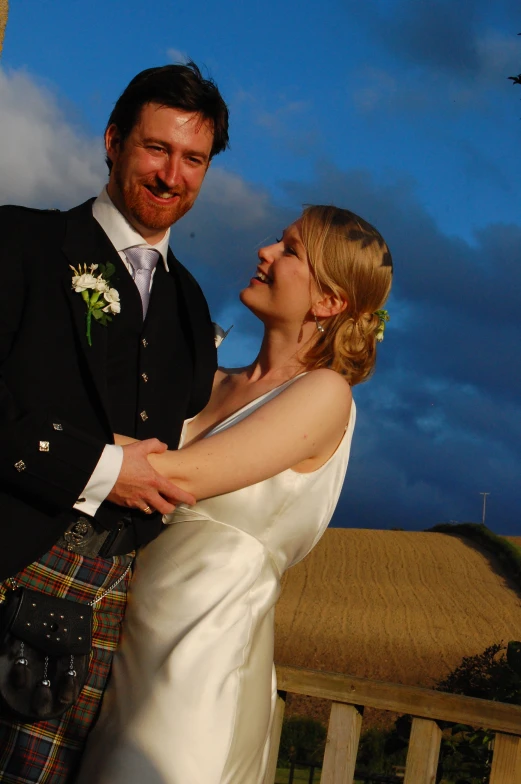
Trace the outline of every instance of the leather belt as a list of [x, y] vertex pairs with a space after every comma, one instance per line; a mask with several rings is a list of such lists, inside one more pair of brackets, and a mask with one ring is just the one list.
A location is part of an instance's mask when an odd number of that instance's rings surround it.
[[103, 529], [92, 520], [84, 516], [80, 516], [70, 524], [56, 544], [70, 552], [89, 557], [110, 557], [128, 554], [136, 549], [135, 534], [130, 517], [120, 520], [115, 528], [111, 530]]

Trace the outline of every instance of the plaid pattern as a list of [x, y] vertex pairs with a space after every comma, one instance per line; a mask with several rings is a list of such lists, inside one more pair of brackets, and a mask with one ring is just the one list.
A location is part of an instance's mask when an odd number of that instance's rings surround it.
[[[94, 606], [93, 645], [88, 677], [76, 704], [62, 716], [57, 719], [30, 724], [21, 723], [0, 717], [0, 781], [4, 784], [64, 784], [72, 780], [90, 728], [96, 718], [104, 688], [109, 675], [112, 657], [117, 646], [126, 602], [126, 592], [130, 577], [130, 571], [116, 588]], [[91, 602], [120, 577], [132, 559], [131, 555], [108, 558], [90, 558], [74, 554], [55, 546], [47, 554], [14, 577], [17, 585], [83, 603]], [[4, 596], [9, 586], [7, 581], [0, 584], [0, 599]]]

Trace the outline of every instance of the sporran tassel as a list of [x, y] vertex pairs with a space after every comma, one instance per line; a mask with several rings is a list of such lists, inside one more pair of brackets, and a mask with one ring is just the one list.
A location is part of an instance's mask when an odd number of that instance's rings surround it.
[[44, 718], [52, 712], [53, 702], [53, 695], [50, 687], [51, 683], [47, 676], [48, 674], [48, 669], [49, 657], [45, 657], [43, 678], [36, 686], [33, 694], [32, 703], [32, 708], [39, 717]]
[[74, 656], [71, 655], [69, 669], [63, 677], [60, 687], [58, 699], [61, 704], [69, 704], [76, 701], [79, 695], [79, 686], [76, 672], [74, 669]]
[[25, 657], [24, 643], [20, 641], [20, 649], [18, 657], [14, 663], [10, 674], [13, 687], [18, 690], [25, 688], [28, 684], [29, 680], [29, 672], [28, 661]]

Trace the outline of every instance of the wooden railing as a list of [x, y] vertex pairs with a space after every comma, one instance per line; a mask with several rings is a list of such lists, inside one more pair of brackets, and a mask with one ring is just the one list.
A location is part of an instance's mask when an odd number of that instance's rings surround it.
[[[507, 704], [445, 693], [428, 689], [368, 680], [351, 676], [290, 667], [277, 667], [278, 687], [280, 691], [326, 699], [332, 702], [326, 746], [320, 784], [352, 784], [362, 723], [362, 706], [413, 715], [405, 771], [404, 784], [435, 784], [442, 732], [436, 721], [446, 721], [486, 728], [495, 733], [490, 784], [521, 784], [521, 706]], [[264, 784], [274, 784], [285, 703], [284, 697], [279, 694], [272, 730], [270, 758]]]

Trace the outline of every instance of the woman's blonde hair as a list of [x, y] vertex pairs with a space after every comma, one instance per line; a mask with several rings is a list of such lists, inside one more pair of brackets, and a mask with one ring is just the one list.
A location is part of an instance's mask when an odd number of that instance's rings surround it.
[[332, 206], [308, 206], [304, 211], [301, 219], [300, 232], [316, 282], [322, 293], [331, 293], [348, 302], [345, 310], [321, 322], [324, 332], [317, 332], [317, 338], [305, 356], [305, 365], [310, 368], [329, 367], [344, 375], [352, 386], [366, 380], [373, 370], [376, 358], [376, 335], [381, 321], [375, 312], [383, 307], [391, 287], [393, 269], [391, 254], [383, 238], [373, 226], [352, 212]]

